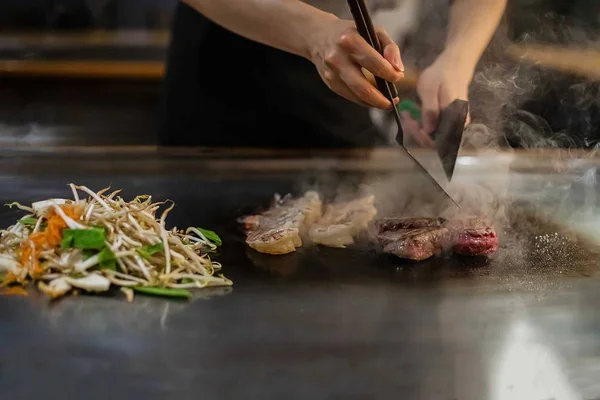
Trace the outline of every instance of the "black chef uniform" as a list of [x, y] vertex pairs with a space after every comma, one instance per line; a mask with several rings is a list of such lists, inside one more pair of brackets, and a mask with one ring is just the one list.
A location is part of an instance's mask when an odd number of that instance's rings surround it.
[[371, 147], [379, 141], [379, 133], [370, 118], [368, 109], [354, 104], [331, 91], [322, 81], [314, 65], [306, 59], [243, 38], [215, 24], [186, 4], [179, 3], [176, 10], [168, 56], [159, 134], [161, 146], [263, 147], [292, 148], [330, 148]]

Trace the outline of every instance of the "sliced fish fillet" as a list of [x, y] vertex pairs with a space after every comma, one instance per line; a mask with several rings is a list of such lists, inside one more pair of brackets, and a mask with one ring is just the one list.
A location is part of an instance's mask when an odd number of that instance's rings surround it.
[[328, 205], [322, 218], [309, 229], [309, 237], [313, 243], [331, 247], [337, 247], [341, 248], [354, 243], [354, 239], [361, 231], [365, 230], [376, 215], [377, 211], [374, 205], [375, 197], [372, 195], [346, 202]]
[[294, 252], [296, 248], [302, 246], [302, 236], [312, 224], [321, 217], [322, 209], [322, 204], [319, 194], [313, 191], [305, 192], [303, 197], [297, 199], [287, 198], [260, 215], [247, 216], [242, 220], [247, 230], [247, 236], [246, 243], [252, 248], [259, 252], [268, 254], [279, 255]]

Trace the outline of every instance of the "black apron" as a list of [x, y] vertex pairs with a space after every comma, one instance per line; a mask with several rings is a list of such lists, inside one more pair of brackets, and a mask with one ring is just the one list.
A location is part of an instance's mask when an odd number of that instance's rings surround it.
[[322, 81], [314, 65], [306, 59], [245, 39], [215, 24], [187, 5], [179, 3], [175, 14], [171, 43], [168, 54], [159, 132], [160, 144], [166, 146], [268, 147], [285, 148], [331, 148], [370, 147], [378, 143], [380, 135], [371, 120], [367, 109], [354, 104], [332, 92]]

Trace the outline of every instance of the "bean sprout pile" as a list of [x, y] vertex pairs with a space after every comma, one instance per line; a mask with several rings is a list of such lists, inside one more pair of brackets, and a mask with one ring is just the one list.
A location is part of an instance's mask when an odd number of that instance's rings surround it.
[[[4, 271], [3, 287], [24, 285], [28, 282], [36, 282], [40, 291], [54, 298], [81, 291], [100, 292], [108, 291], [111, 285], [118, 286], [130, 302], [135, 292], [175, 297], [191, 297], [189, 289], [216, 286], [231, 286], [232, 282], [219, 273], [222, 264], [211, 260], [209, 256], [221, 243], [221, 239], [212, 231], [191, 227], [184, 231], [176, 228], [169, 229], [165, 227], [166, 218], [175, 205], [171, 202], [153, 202], [151, 196], [143, 195], [128, 202], [118, 195], [120, 190], [109, 193], [109, 187], [96, 193], [86, 187], [70, 184], [74, 200], [52, 199], [33, 203], [30, 207], [15, 203], [8, 205], [27, 212], [25, 216], [6, 230], [0, 230], [0, 272]], [[85, 194], [85, 198], [80, 198], [80, 194]]]

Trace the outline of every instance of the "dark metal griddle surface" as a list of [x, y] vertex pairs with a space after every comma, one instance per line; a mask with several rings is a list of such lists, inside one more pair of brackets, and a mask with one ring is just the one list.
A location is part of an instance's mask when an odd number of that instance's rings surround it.
[[[120, 295], [68, 298], [52, 304], [39, 295], [0, 298], [0, 396], [7, 399], [58, 398], [230, 399], [301, 399], [592, 399], [600, 396], [598, 381], [600, 370], [600, 281], [593, 275], [598, 266], [596, 256], [584, 246], [554, 235], [554, 227], [543, 228], [524, 241], [520, 252], [513, 252], [508, 243], [492, 262], [451, 258], [412, 265], [378, 255], [369, 249], [305, 249], [296, 255], [274, 258], [245, 250], [234, 219], [258, 205], [265, 205], [274, 192], [284, 193], [300, 189], [296, 174], [234, 174], [211, 171], [157, 168], [155, 162], [141, 160], [136, 168], [122, 169], [110, 163], [91, 172], [69, 168], [67, 160], [55, 172], [21, 160], [2, 160], [3, 171], [0, 175], [0, 202], [27, 201], [70, 195], [65, 185], [72, 181], [97, 189], [109, 185], [125, 188], [125, 196], [148, 193], [162, 199], [169, 198], [177, 203], [170, 222], [178, 226], [191, 225], [210, 227], [223, 234], [225, 242], [219, 259], [224, 265], [224, 273], [235, 282], [232, 290], [205, 290], [192, 302], [177, 302], [139, 296], [129, 305]], [[4, 209], [0, 214], [0, 224], [7, 227], [18, 214]], [[539, 251], [540, 241], [551, 242], [552, 251]]]

